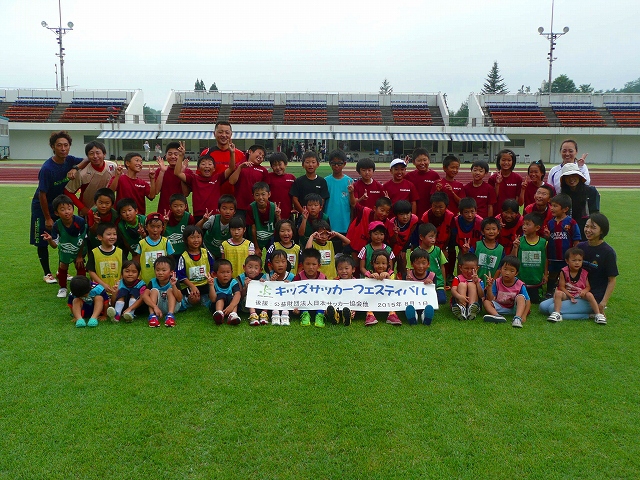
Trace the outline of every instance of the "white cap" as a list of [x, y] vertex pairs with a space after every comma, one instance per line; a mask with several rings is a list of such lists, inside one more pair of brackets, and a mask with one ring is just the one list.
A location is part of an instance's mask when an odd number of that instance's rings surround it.
[[405, 161], [399, 158], [395, 158], [397, 159], [392, 160], [390, 164], [390, 169], [397, 165], [401, 165], [405, 167], [406, 167], [406, 165]]

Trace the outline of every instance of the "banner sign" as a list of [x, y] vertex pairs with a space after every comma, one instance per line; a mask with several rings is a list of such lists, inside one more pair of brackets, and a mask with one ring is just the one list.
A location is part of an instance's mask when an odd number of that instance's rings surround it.
[[438, 305], [435, 285], [416, 282], [393, 280], [351, 279], [353, 280], [311, 280], [291, 282], [267, 282], [252, 281], [249, 285], [246, 300], [246, 306], [260, 309], [315, 310], [325, 310], [328, 305], [332, 305], [337, 309], [347, 307], [355, 311], [389, 311], [394, 310], [403, 311], [408, 305], [412, 305], [418, 310], [422, 310], [427, 305], [431, 305], [434, 309], [438, 309]]

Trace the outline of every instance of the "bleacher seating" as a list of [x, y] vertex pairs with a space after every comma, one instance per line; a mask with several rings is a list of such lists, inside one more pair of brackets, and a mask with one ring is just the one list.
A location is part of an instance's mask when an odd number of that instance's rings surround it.
[[46, 122], [56, 106], [59, 102], [59, 98], [31, 97], [19, 97], [16, 101], [7, 108], [4, 114], [10, 121], [17, 122]]
[[342, 125], [382, 125], [382, 115], [378, 102], [364, 101], [339, 101], [339, 123]]
[[229, 116], [229, 122], [233, 123], [252, 124], [270, 124], [273, 116], [274, 100], [234, 100]]
[[192, 100], [186, 99], [180, 111], [177, 121], [177, 123], [213, 123], [217, 122], [221, 104], [221, 100], [217, 99], [204, 99]]
[[[100, 123], [109, 121], [110, 116], [118, 117], [122, 111], [127, 98], [74, 98], [69, 106], [63, 111], [60, 121], [64, 123]], [[112, 107], [111, 111], [108, 110]]]
[[522, 102], [518, 103], [502, 102], [487, 102], [485, 105], [491, 116], [494, 126], [531, 126], [540, 127], [549, 125], [548, 120], [536, 102]]
[[287, 100], [284, 112], [284, 124], [299, 125], [322, 125], [327, 124], [327, 105], [326, 101]]
[[553, 103], [552, 101], [551, 105], [562, 126], [569, 127], [605, 127], [606, 123], [601, 114], [595, 108], [591, 103]]
[[414, 101], [408, 101], [396, 102], [392, 101], [391, 103], [394, 123], [396, 125], [412, 125], [429, 126], [434, 124], [428, 105], [424, 102]]
[[640, 103], [634, 102], [623, 102], [619, 103], [605, 103], [605, 105], [619, 126], [624, 127], [640, 127]]

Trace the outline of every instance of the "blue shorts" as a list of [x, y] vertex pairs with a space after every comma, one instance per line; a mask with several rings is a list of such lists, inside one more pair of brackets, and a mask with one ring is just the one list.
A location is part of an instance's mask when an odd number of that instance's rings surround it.
[[[45, 217], [40, 207], [34, 207], [32, 203], [30, 227], [30, 244], [39, 247], [43, 247], [48, 246], [48, 242], [43, 239], [42, 235], [45, 231], [51, 235], [52, 231], [45, 228]], [[54, 222], [59, 218], [54, 214], [50, 214]]]
[[515, 315], [517, 306], [515, 305], [511, 308], [509, 308], [505, 307], [494, 300], [492, 303], [498, 314], [503, 315]]
[[125, 287], [123, 288], [119, 288], [116, 294], [115, 298], [118, 299], [122, 298], [126, 304], [132, 298], [136, 299], [136, 300], [140, 298], [141, 294], [140, 288], [132, 287]]

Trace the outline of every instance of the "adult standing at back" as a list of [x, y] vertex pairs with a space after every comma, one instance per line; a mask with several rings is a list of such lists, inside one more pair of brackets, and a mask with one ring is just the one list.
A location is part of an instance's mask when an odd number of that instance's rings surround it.
[[[92, 141], [85, 146], [85, 153], [90, 163], [76, 174], [74, 179], [70, 180], [65, 189], [65, 194], [71, 198], [78, 211], [80, 216], [86, 216], [88, 212], [95, 202], [94, 199], [95, 194], [99, 189], [108, 187], [111, 179], [116, 173], [117, 164], [113, 161], [105, 160], [106, 152], [105, 145], [97, 141]], [[80, 189], [80, 198], [75, 194]]]
[[586, 185], [590, 185], [590, 177], [588, 169], [585, 163], [588, 153], [584, 153], [577, 161], [576, 156], [578, 152], [578, 146], [576, 140], [568, 139], [562, 142], [560, 152], [562, 158], [562, 162], [551, 169], [548, 175], [547, 182], [551, 184], [558, 194], [561, 190], [560, 180], [563, 166], [569, 163], [577, 163]]
[[30, 243], [38, 248], [38, 255], [44, 274], [43, 280], [47, 283], [54, 284], [56, 280], [50, 271], [48, 243], [42, 239], [42, 235], [45, 231], [51, 234], [54, 222], [58, 218], [54, 213], [52, 203], [54, 198], [64, 193], [65, 188], [69, 180], [73, 179], [78, 170], [88, 163], [81, 158], [69, 155], [72, 139], [66, 130], [52, 133], [49, 139], [49, 143], [54, 155], [44, 162], [38, 174], [38, 186], [32, 199], [31, 212]]
[[149, 161], [150, 151], [150, 146], [148, 141], [145, 141], [143, 144], [144, 153], [145, 157], [145, 161]]
[[[232, 128], [230, 123], [226, 121], [219, 121], [215, 124], [214, 131], [214, 135], [216, 142], [216, 146], [206, 149], [201, 152], [200, 156], [209, 156], [213, 159], [215, 171], [214, 175], [224, 172], [229, 166], [230, 160], [230, 146], [232, 142]], [[245, 154], [241, 151], [235, 148], [235, 162], [237, 166], [246, 161]], [[221, 186], [221, 195], [226, 194], [234, 194], [234, 187], [230, 183], [226, 182]]]

